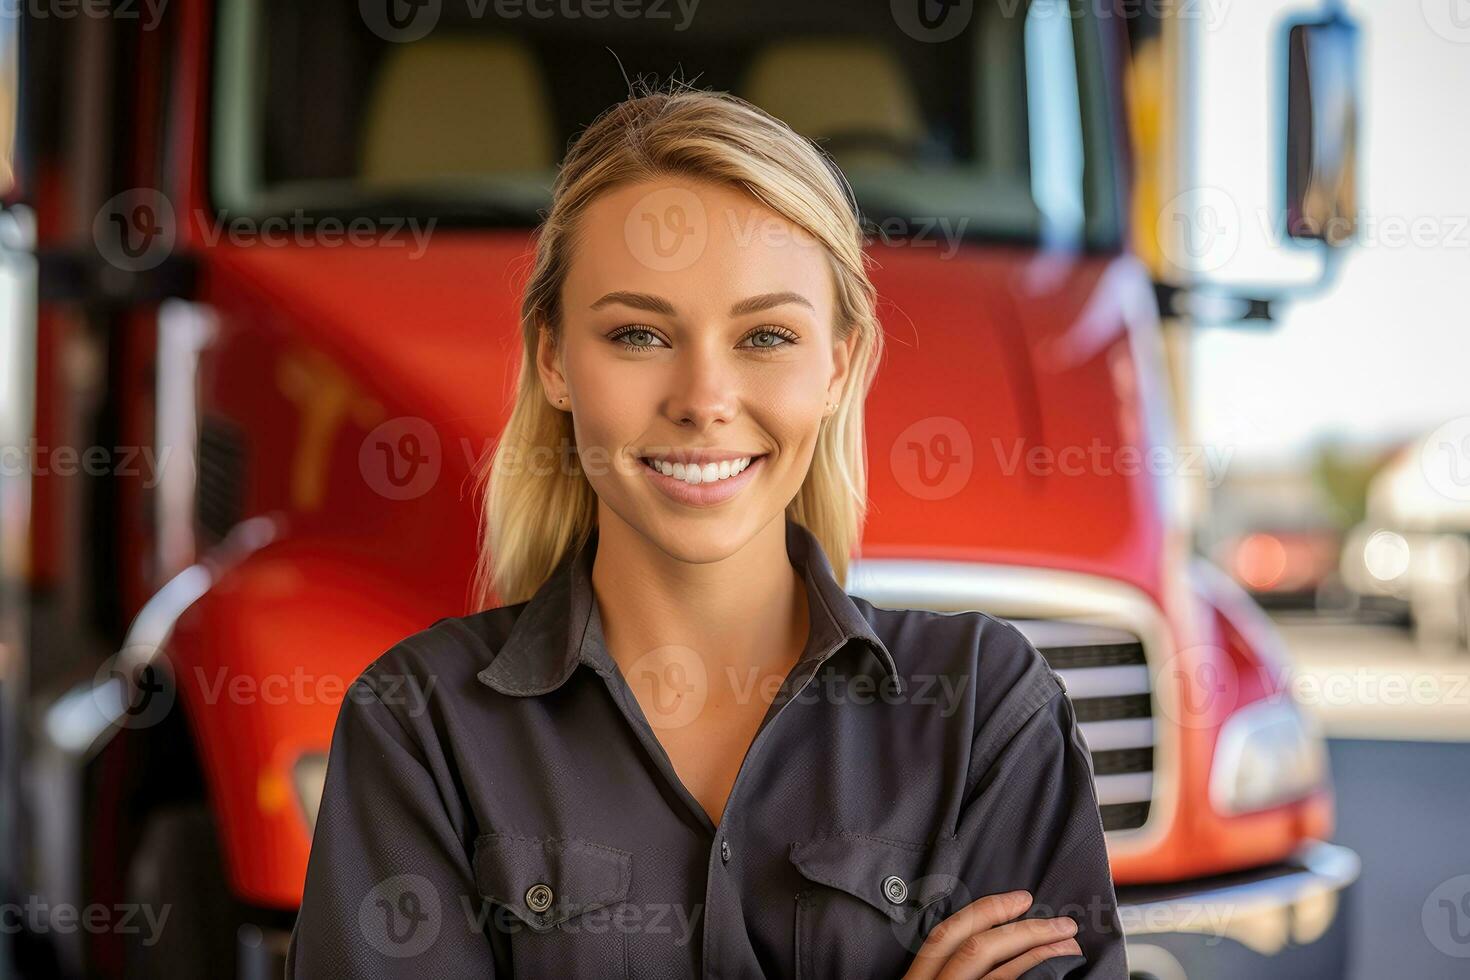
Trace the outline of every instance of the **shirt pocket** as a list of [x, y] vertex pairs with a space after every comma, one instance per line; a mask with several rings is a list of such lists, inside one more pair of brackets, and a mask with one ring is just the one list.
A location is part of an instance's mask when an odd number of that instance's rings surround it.
[[833, 977], [902, 975], [923, 941], [943, 900], [954, 891], [960, 879], [936, 869], [944, 847], [853, 832], [839, 832], [792, 843], [789, 859], [805, 880], [795, 899], [795, 975], [802, 980]]
[[490, 903], [488, 928], [509, 934], [513, 972], [515, 977], [627, 977], [626, 936], [616, 913], [629, 892], [632, 870], [632, 853], [582, 838], [544, 838], [488, 833], [475, 840], [473, 869], [478, 892]]

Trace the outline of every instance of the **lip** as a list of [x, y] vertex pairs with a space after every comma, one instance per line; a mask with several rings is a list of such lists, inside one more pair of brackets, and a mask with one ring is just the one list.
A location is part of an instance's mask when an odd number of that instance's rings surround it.
[[681, 450], [675, 449], [669, 450], [658, 449], [639, 454], [639, 458], [653, 458], [688, 465], [692, 463], [702, 466], [711, 463], [719, 463], [724, 461], [764, 455], [763, 453], [751, 451], [721, 451]]
[[740, 474], [724, 480], [693, 485], [658, 472], [640, 458], [639, 466], [653, 485], [671, 500], [687, 506], [698, 507], [708, 507], [717, 505], [734, 497], [749, 483], [763, 466], [767, 455], [756, 456]]

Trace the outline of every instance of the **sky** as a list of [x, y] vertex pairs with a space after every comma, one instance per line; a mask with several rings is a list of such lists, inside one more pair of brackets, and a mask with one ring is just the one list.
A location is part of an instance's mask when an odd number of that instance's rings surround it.
[[[1470, 0], [1359, 0], [1346, 6], [1363, 28], [1359, 242], [1344, 255], [1334, 284], [1327, 292], [1295, 302], [1274, 328], [1206, 327], [1197, 331], [1191, 356], [1194, 439], [1234, 447], [1236, 463], [1268, 467], [1301, 459], [1304, 450], [1323, 437], [1372, 444], [1421, 435], [1449, 420], [1470, 414], [1470, 79]], [[1241, 243], [1213, 275], [1245, 282], [1311, 281], [1317, 266], [1311, 255], [1287, 254], [1271, 243], [1258, 218], [1276, 194], [1274, 125], [1282, 13], [1322, 9], [1318, 5], [1264, 0], [1204, 0], [1197, 39], [1200, 118], [1195, 135], [1197, 185], [1225, 189], [1240, 213]]]

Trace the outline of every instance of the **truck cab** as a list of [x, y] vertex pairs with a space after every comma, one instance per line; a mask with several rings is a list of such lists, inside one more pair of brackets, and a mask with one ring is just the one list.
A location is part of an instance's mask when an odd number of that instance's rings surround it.
[[[1290, 695], [1283, 644], [1257, 605], [1194, 549], [1186, 482], [1198, 460], [1178, 438], [1153, 228], [1137, 219], [1140, 183], [1151, 166], [1145, 80], [1168, 36], [1149, 24], [1061, 0], [944, 6], [751, 3], [647, 4], [579, 17], [538, 5], [292, 3], [285, 0], [176, 0], [148, 23], [33, 23], [36, 51], [88, 60], [40, 130], [29, 181], [13, 197], [37, 216], [36, 428], [53, 436], [88, 423], [118, 444], [151, 448], [157, 466], [95, 480], [92, 555], [62, 534], [78, 482], [37, 479], [30, 587], [53, 642], [25, 687], [32, 881], [55, 901], [168, 904], [178, 922], [151, 945], [115, 933], [52, 937], [61, 972], [102, 976], [276, 976], [300, 893], [333, 724], [346, 687], [380, 652], [439, 618], [467, 613], [478, 518], [467, 491], [504, 421], [517, 358], [519, 284], [562, 149], [641, 72], [735, 92], [819, 141], [843, 170], [864, 217], [889, 352], [867, 404], [871, 515], [847, 588], [881, 606], [983, 611], [1015, 621], [1062, 678], [1088, 741], [1134, 977], [1341, 975], [1356, 855], [1333, 843], [1333, 794], [1320, 732]], [[82, 418], [60, 364], [89, 356], [106, 367], [105, 405]], [[72, 639], [64, 610], [80, 608], [116, 642], [100, 652]], [[93, 600], [67, 606], [73, 563], [91, 577]]]

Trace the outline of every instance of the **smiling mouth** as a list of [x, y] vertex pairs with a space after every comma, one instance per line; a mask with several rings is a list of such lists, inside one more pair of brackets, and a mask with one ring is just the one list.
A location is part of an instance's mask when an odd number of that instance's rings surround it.
[[640, 457], [641, 462], [646, 466], [667, 477], [679, 480], [689, 485], [694, 486], [720, 482], [736, 477], [754, 462], [764, 458], [767, 454], [758, 454], [733, 460], [706, 464], [702, 466], [654, 459], [649, 457]]

